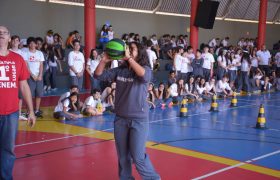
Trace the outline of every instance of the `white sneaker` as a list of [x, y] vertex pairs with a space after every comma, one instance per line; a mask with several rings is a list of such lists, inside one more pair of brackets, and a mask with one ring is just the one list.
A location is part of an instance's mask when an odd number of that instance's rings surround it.
[[27, 121], [29, 119], [21, 115], [19, 116], [19, 120]]

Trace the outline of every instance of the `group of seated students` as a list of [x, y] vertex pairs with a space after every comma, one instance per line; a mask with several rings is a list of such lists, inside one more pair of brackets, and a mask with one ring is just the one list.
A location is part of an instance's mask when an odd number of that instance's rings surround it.
[[77, 85], [72, 85], [69, 92], [64, 93], [60, 98], [59, 97], [58, 103], [54, 110], [53, 114], [54, 118], [62, 120], [68, 119], [77, 119], [83, 117], [83, 115], [88, 116], [93, 116], [102, 115], [105, 110], [112, 111], [114, 110], [115, 92], [116, 84], [117, 83], [113, 82], [109, 85], [111, 86], [106, 87], [102, 93], [100, 89], [92, 89], [90, 95], [90, 96], [85, 99], [85, 102], [82, 102], [79, 97], [79, 89]]

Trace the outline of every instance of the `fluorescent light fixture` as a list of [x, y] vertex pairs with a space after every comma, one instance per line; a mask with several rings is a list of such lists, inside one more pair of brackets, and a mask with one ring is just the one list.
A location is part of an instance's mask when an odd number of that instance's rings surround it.
[[[225, 21], [230, 21], [241, 22], [254, 23], [258, 23], [260, 22], [256, 20], [252, 20], [240, 19], [226, 18], [225, 17]], [[267, 21], [266, 24], [273, 24], [273, 22], [269, 21]], [[276, 24], [275, 22], [274, 24]]]
[[35, 0], [33, 1], [45, 2], [47, 1], [45, 0]]
[[223, 20], [223, 18], [221, 17], [215, 17], [216, 20]]
[[186, 17], [190, 17], [190, 15], [186, 14], [180, 14], [174, 13], [162, 12], [158, 12], [160, 11], [156, 12], [155, 14], [164, 15], [173, 16]]
[[84, 6], [84, 3], [72, 2], [67, 1], [55, 0], [49, 0], [50, 3], [64, 4], [67, 5], [80, 6]]
[[145, 13], [152, 14], [153, 12], [154, 11], [144, 10], [137, 9], [125, 8], [115, 7], [109, 6], [97, 5], [94, 7], [101, 9], [117, 10], [121, 11], [136, 12], [141, 13]]

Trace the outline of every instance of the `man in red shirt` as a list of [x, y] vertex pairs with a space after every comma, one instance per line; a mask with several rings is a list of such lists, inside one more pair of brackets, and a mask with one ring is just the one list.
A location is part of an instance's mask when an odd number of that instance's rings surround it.
[[29, 116], [28, 123], [32, 128], [35, 124], [36, 120], [33, 109], [31, 94], [30, 89], [26, 80], [29, 78], [29, 73], [26, 64], [21, 56], [13, 52], [8, 50], [8, 44], [11, 39], [9, 30], [5, 27], [0, 25], [0, 103], [0, 156], [0, 179], [8, 180], [12, 179], [12, 173], [14, 162], [16, 158], [14, 152], [15, 142], [18, 125], [18, 120], [19, 116], [18, 109], [19, 109], [18, 102], [18, 91], [20, 90], [29, 110]]

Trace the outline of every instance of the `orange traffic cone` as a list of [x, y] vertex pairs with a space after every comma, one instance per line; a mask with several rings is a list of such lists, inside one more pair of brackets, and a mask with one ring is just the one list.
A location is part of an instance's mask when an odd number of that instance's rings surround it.
[[264, 108], [263, 104], [261, 104], [259, 109], [258, 120], [257, 118], [256, 128], [259, 129], [266, 129], [266, 125], [264, 124], [266, 124], [266, 120], [264, 112]]
[[211, 106], [210, 110], [208, 111], [214, 112], [218, 112], [218, 104], [216, 100], [217, 100], [217, 99], [216, 95], [213, 95]]
[[233, 96], [231, 102], [230, 107], [237, 107], [237, 103], [236, 92], [233, 92]]
[[187, 99], [183, 99], [181, 104], [180, 113], [180, 117], [187, 117], [187, 111], [188, 113], [187, 104]]

